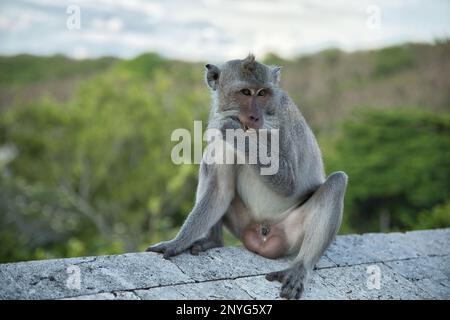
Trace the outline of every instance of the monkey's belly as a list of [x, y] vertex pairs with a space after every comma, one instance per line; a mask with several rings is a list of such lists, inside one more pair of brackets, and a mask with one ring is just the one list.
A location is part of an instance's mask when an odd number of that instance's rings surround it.
[[285, 255], [288, 250], [287, 240], [283, 229], [275, 225], [270, 225], [252, 222], [245, 229], [243, 233], [242, 240], [246, 248], [249, 250], [267, 258], [275, 259]]
[[287, 197], [283, 197], [276, 193], [268, 187], [254, 169], [248, 166], [243, 166], [240, 170], [237, 179], [237, 191], [244, 204], [249, 210], [249, 212], [255, 221], [274, 220], [294, 206], [298, 204], [298, 196]]

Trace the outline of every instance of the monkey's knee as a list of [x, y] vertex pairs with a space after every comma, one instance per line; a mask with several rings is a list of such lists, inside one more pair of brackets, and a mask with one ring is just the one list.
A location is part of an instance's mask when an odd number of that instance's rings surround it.
[[338, 171], [331, 174], [330, 174], [324, 184], [328, 185], [330, 188], [337, 189], [343, 189], [344, 192], [347, 185], [348, 178], [347, 174], [342, 171]]
[[316, 192], [313, 196], [315, 202], [321, 202], [322, 204], [326, 204], [330, 206], [342, 205], [347, 185], [348, 177], [344, 172], [340, 171], [330, 174], [324, 183]]
[[334, 172], [326, 180], [307, 202], [304, 209], [307, 213], [307, 217], [305, 223], [310, 229], [318, 231], [326, 238], [331, 238], [338, 230], [342, 220], [343, 214], [344, 199], [348, 177], [344, 172]]

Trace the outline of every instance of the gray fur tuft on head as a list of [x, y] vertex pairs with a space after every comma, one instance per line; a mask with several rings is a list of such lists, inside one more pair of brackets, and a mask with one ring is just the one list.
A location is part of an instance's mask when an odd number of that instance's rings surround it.
[[242, 61], [242, 68], [247, 71], [252, 72], [254, 71], [256, 67], [256, 63], [255, 56], [251, 53], [249, 53], [247, 57], [243, 60]]

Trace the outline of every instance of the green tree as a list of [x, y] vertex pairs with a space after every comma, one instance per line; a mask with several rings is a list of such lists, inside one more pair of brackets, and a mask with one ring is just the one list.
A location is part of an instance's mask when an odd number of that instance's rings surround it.
[[[427, 210], [446, 202], [450, 197], [450, 114], [435, 114], [418, 110], [404, 109], [382, 110], [360, 110], [352, 119], [345, 122], [341, 135], [334, 141], [332, 149], [325, 153], [330, 170], [345, 170], [349, 176], [349, 184], [346, 199], [346, 207], [344, 231], [366, 231], [405, 230], [421, 226]], [[440, 210], [437, 214], [442, 217], [440, 224], [429, 223], [427, 227], [443, 227], [443, 221], [449, 221], [447, 212]]]
[[[197, 165], [177, 166], [170, 161], [171, 149], [174, 143], [170, 141], [172, 131], [177, 128], [193, 128], [193, 120], [205, 120], [208, 111], [206, 90], [195, 90], [175, 83], [190, 81], [189, 74], [186, 79], [169, 77], [163, 70], [155, 70], [149, 83], [142, 80], [141, 76], [123, 72], [119, 68], [94, 78], [86, 82], [72, 101], [62, 105], [47, 99], [28, 105], [19, 105], [8, 109], [0, 120], [0, 145], [9, 145], [17, 149], [17, 154], [2, 170], [2, 205], [6, 208], [1, 215], [4, 241], [10, 243], [9, 250], [0, 251], [2, 261], [23, 257], [36, 258], [111, 253], [123, 251], [141, 250], [146, 245], [176, 232], [176, 228], [191, 206], [195, 190]], [[72, 221], [76, 228], [52, 227], [65, 219]], [[54, 206], [55, 210], [48, 214], [48, 219], [40, 214], [45, 206]], [[19, 206], [15, 200], [19, 194], [26, 198], [25, 205]], [[42, 232], [47, 241], [36, 241], [36, 232]], [[50, 225], [45, 229], [33, 227], [37, 222]], [[31, 228], [36, 231], [31, 233], [16, 231]]]

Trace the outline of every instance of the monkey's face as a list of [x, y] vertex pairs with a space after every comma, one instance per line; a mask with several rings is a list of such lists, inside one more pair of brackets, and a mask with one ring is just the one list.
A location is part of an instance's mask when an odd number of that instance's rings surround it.
[[256, 86], [252, 87], [248, 86], [233, 92], [232, 96], [233, 105], [236, 106], [239, 112], [238, 119], [242, 123], [244, 130], [251, 128], [256, 130], [261, 128], [264, 123], [264, 114], [267, 110], [268, 101], [270, 101], [272, 93], [271, 88], [263, 87], [260, 88]]
[[217, 111], [225, 115], [238, 119], [243, 129], [246, 130], [250, 128], [257, 130], [263, 127], [266, 118], [274, 114], [276, 111], [274, 100], [278, 86], [280, 67], [270, 67], [255, 61], [252, 55], [243, 60], [232, 60], [219, 67], [207, 63], [206, 82], [211, 89], [217, 93], [216, 96], [218, 107]]

